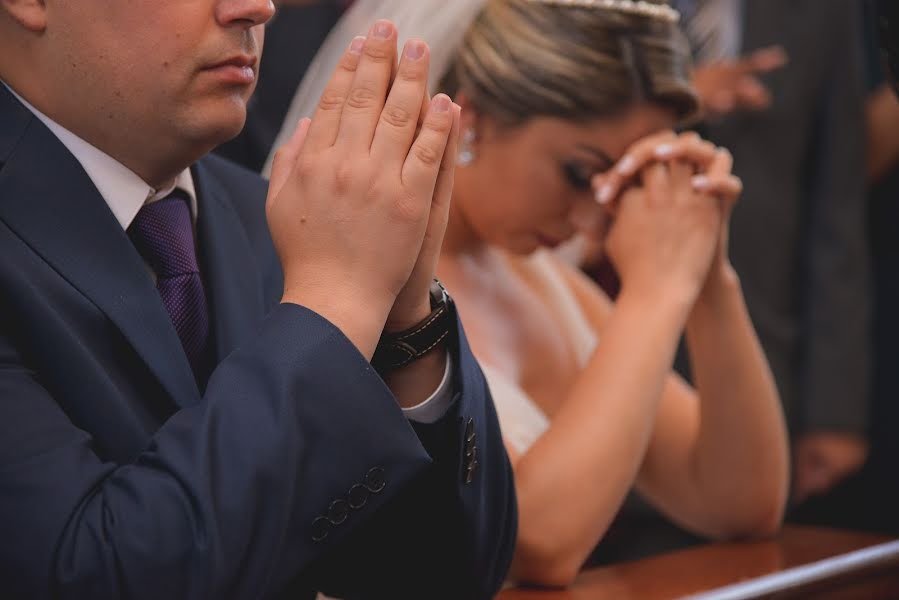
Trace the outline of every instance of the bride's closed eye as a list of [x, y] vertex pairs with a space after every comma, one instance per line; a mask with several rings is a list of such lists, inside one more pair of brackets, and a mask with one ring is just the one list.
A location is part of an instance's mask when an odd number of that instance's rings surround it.
[[592, 179], [599, 171], [594, 167], [592, 167], [578, 161], [566, 161], [561, 164], [562, 172], [568, 184], [577, 192], [592, 192]]

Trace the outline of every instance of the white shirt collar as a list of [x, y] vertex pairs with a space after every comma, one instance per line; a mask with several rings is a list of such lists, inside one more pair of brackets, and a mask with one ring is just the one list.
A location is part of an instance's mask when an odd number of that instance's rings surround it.
[[79, 162], [108, 205], [111, 211], [123, 229], [127, 230], [139, 211], [145, 204], [157, 201], [167, 196], [175, 189], [183, 190], [189, 197], [192, 217], [196, 223], [198, 211], [196, 191], [190, 170], [186, 169], [179, 174], [172, 185], [165, 189], [157, 190], [146, 183], [135, 173], [113, 158], [61, 126], [38, 110], [3, 82], [1, 82], [24, 105], [38, 118], [42, 121]]

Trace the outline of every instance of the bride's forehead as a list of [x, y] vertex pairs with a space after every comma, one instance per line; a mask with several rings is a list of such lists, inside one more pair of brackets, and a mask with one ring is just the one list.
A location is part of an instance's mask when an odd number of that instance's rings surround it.
[[631, 144], [644, 137], [675, 126], [675, 119], [670, 111], [650, 105], [641, 105], [614, 117], [604, 118], [586, 122], [567, 120], [559, 118], [541, 118], [531, 120], [523, 131], [525, 135], [541, 140], [545, 144], [555, 146], [576, 145], [598, 147], [607, 155], [620, 154]]

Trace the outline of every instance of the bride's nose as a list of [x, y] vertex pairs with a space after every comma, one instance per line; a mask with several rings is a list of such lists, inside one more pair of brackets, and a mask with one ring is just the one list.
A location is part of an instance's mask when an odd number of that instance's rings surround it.
[[569, 221], [574, 228], [580, 232], [592, 235], [604, 229], [607, 219], [606, 212], [604, 208], [596, 203], [591, 196], [588, 198], [580, 199], [574, 203], [569, 213]]

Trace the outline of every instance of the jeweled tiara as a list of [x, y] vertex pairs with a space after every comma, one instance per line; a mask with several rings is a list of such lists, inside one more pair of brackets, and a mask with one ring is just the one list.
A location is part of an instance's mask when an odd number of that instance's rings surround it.
[[605, 9], [676, 23], [680, 21], [680, 12], [665, 4], [657, 4], [641, 0], [529, 0], [535, 3], [556, 6], [590, 8]]

